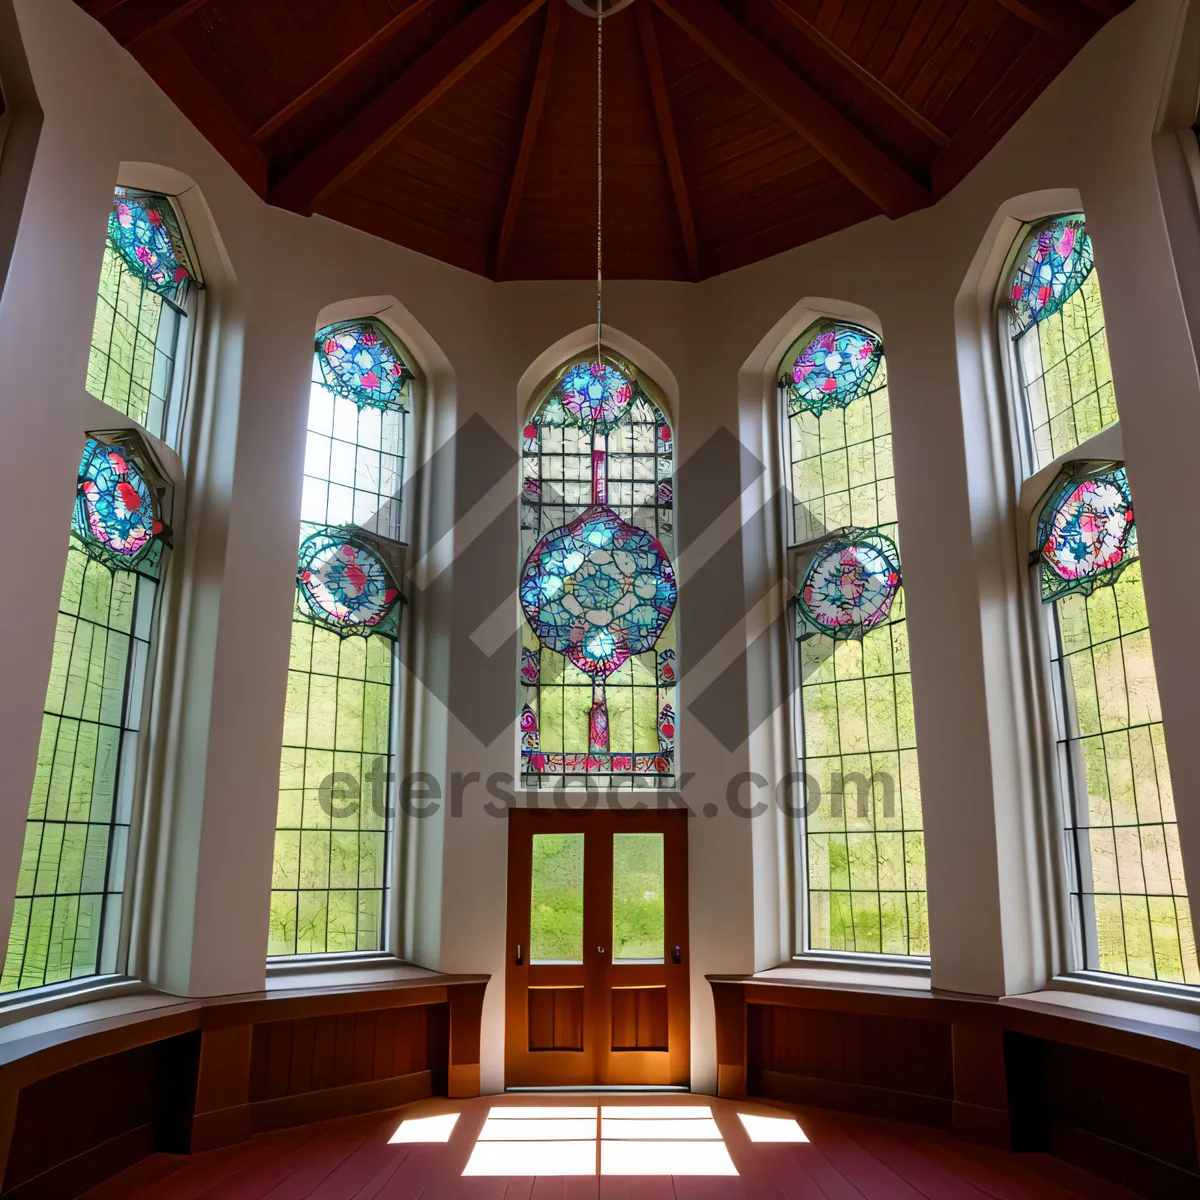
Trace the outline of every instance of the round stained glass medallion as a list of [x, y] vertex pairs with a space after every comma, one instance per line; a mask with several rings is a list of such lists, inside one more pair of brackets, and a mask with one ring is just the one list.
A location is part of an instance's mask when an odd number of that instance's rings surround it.
[[866, 393], [874, 379], [882, 357], [882, 342], [874, 333], [856, 326], [836, 323], [821, 330], [808, 341], [795, 360], [790, 373], [781, 381], [788, 392], [790, 413], [809, 411], [816, 415], [833, 408], [843, 408]]
[[677, 592], [674, 571], [661, 544], [651, 533], [626, 522], [606, 506], [593, 506], [564, 526], [552, 530], [539, 541], [525, 562], [520, 589], [521, 604], [530, 626], [542, 645], [564, 655], [596, 683], [606, 678], [630, 657], [652, 650], [673, 614]]
[[109, 219], [109, 240], [131, 270], [157, 292], [171, 296], [184, 289], [191, 275], [183, 260], [182, 240], [174, 214], [166, 198], [129, 193], [117, 193]]
[[569, 421], [591, 431], [608, 432], [617, 427], [627, 415], [634, 395], [634, 385], [620, 369], [608, 362], [577, 363], [569, 368], [558, 384], [555, 390]]
[[376, 549], [361, 538], [344, 529], [326, 529], [310, 535], [301, 545], [298, 557], [297, 586], [300, 597], [312, 618], [319, 624], [343, 636], [377, 632], [394, 637], [397, 631], [400, 594], [390, 569]]
[[1089, 594], [1096, 587], [1111, 582], [1136, 556], [1136, 531], [1132, 501], [1124, 469], [1117, 467], [1105, 471], [1067, 470], [1045, 505], [1038, 523], [1038, 557], [1042, 565], [1042, 600], [1049, 601], [1074, 592]]
[[360, 409], [370, 407], [384, 410], [397, 408], [407, 411], [408, 403], [405, 388], [413, 373], [402, 362], [379, 323], [371, 321], [349, 321], [323, 329], [316, 339], [317, 355], [326, 384], [334, 394], [353, 401]]
[[132, 569], [147, 556], [153, 544], [164, 532], [158, 500], [136, 463], [131, 460], [128, 449], [120, 445], [104, 445], [92, 439], [88, 444], [81, 467], [73, 529], [91, 555], [115, 569]]
[[822, 633], [840, 640], [859, 639], [887, 618], [901, 583], [898, 549], [892, 539], [873, 531], [849, 528], [827, 538], [817, 549], [806, 569], [800, 585], [798, 600], [798, 636], [804, 637]]

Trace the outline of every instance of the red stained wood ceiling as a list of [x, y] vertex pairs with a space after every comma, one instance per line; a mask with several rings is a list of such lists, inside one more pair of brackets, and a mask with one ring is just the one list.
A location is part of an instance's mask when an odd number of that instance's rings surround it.
[[[899, 217], [943, 196], [978, 162], [1087, 40], [1132, 0], [635, 0], [605, 21], [605, 269], [610, 278], [697, 280], [764, 258], [877, 215]], [[261, 196], [296, 213], [323, 215], [469, 270], [498, 279], [577, 279], [595, 274], [595, 22], [557, 0], [76, 0], [126, 48]]]

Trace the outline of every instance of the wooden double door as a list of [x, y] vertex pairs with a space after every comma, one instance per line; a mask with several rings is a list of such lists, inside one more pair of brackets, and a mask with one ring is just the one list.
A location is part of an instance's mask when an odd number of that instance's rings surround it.
[[687, 1085], [689, 1081], [689, 1029], [687, 831], [686, 814], [679, 811], [569, 813], [517, 808], [509, 812], [506, 1004], [506, 1082], [508, 1086]]

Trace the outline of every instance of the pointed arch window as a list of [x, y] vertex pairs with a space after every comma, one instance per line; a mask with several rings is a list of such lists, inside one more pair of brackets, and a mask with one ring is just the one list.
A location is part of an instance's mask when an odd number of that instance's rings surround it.
[[1006, 285], [1006, 320], [1014, 351], [1025, 477], [1057, 464], [1053, 480], [1033, 509], [1029, 565], [1046, 620], [1041, 622], [1050, 672], [1064, 866], [1074, 967], [1152, 980], [1200, 984], [1174, 805], [1136, 537], [1136, 504], [1124, 464], [1089, 455], [1089, 440], [1119, 422], [1095, 254], [1083, 213], [1051, 218], [1024, 232]]
[[787, 431], [787, 461], [790, 490], [790, 554], [796, 586], [797, 690], [796, 727], [801, 771], [808, 782], [802, 836], [800, 906], [801, 951], [924, 956], [929, 954], [923, 826], [892, 464], [887, 371], [881, 340], [873, 331], [845, 322], [824, 320], [809, 328], [789, 349], [782, 365], [780, 388]]
[[182, 219], [168, 196], [119, 187], [115, 192], [109, 214], [87, 378], [87, 391], [172, 444], [176, 434], [170, 423], [180, 415], [179, 394], [184, 384], [184, 373], [174, 368], [187, 343], [187, 326], [196, 291], [202, 284]]
[[385, 917], [392, 802], [388, 786], [393, 764], [397, 655], [406, 546], [402, 536], [402, 492], [414, 377], [406, 352], [387, 326], [371, 318], [338, 323], [317, 333], [314, 353], [279, 797], [268, 952], [270, 956], [383, 950], [388, 942]]
[[606, 352], [599, 362], [591, 355], [568, 362], [550, 380], [523, 429], [520, 598], [524, 616], [519, 684], [521, 696], [521, 774], [524, 787], [586, 786], [665, 787], [673, 785], [676, 769], [676, 700], [673, 430], [652, 384], [629, 363]]

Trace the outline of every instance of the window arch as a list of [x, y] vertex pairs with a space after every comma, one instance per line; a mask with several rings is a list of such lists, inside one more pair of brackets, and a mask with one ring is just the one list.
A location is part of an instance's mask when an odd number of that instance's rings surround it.
[[554, 373], [523, 428], [520, 597], [524, 615], [520, 672], [521, 782], [526, 787], [670, 787], [676, 774], [676, 582], [674, 570], [673, 431], [653, 384], [626, 361], [607, 353], [577, 357]]
[[295, 599], [281, 766], [268, 956], [384, 950], [391, 802], [388, 785], [392, 775], [398, 638], [403, 597], [402, 491], [414, 375], [406, 351], [382, 322], [367, 318], [341, 322], [317, 333], [313, 362]]
[[1077, 213], [1049, 219], [1023, 233], [1007, 283], [1007, 327], [1012, 340], [1025, 478], [1057, 464], [1054, 480], [1035, 507], [1031, 529], [1033, 581], [1047, 618], [1041, 622], [1050, 670], [1066, 883], [1075, 966], [1146, 979], [1200, 983], [1179, 843], [1137, 547], [1134, 500], [1123, 464], [1089, 449], [1090, 439], [1118, 422], [1098, 275], [1084, 214]]
[[[143, 784], [150, 665], [153, 658], [161, 579], [167, 564], [172, 487], [146, 435], [128, 428], [85, 434], [32, 796], [0, 993], [124, 970], [127, 951], [125, 891]], [[186, 306], [200, 280], [181, 219], [168, 196], [117, 188], [111, 205], [87, 380], [88, 390], [156, 436], [173, 443], [181, 409]]]
[[843, 321], [823, 320], [810, 327], [786, 352], [780, 385], [787, 434], [790, 553], [797, 589], [797, 741], [807, 794], [803, 826], [801, 950], [925, 956], [929, 953], [923, 827], [892, 464], [887, 372], [881, 339], [872, 331]]

